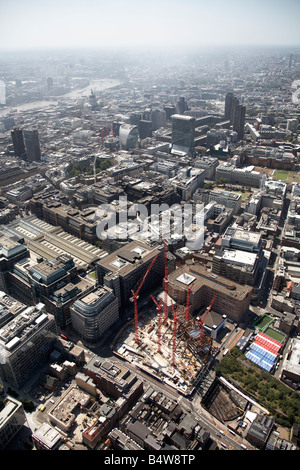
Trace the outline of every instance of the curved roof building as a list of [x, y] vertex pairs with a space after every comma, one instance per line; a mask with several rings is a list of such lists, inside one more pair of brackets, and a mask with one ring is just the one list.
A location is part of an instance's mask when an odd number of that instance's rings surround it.
[[128, 124], [122, 124], [119, 129], [119, 132], [120, 148], [128, 150], [132, 148], [136, 148], [137, 147], [138, 139], [138, 127], [134, 125]]

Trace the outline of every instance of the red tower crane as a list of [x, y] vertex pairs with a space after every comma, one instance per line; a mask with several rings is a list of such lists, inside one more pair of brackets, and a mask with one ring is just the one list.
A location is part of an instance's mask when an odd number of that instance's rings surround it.
[[153, 259], [148, 268], [142, 279], [142, 280], [138, 288], [135, 292], [132, 289], [132, 299], [131, 299], [134, 303], [134, 311], [135, 331], [135, 341], [137, 344], [139, 340], [138, 337], [138, 312], [137, 301], [139, 297], [139, 293], [146, 279], [156, 260], [158, 256], [158, 253]]
[[190, 295], [192, 291], [193, 283], [192, 285], [188, 287], [187, 295], [186, 310], [185, 317], [185, 321], [187, 321], [189, 317], [190, 298]]
[[201, 329], [200, 334], [201, 340], [203, 336], [203, 328], [204, 322], [214, 303], [217, 296], [217, 293], [213, 298], [206, 310], [203, 316], [203, 318], [199, 317], [197, 317], [197, 320], [199, 320], [199, 324]]
[[[187, 294], [186, 309], [185, 316], [185, 320], [186, 322], [189, 318], [189, 314], [190, 300], [190, 295], [192, 291], [193, 283], [192, 285], [188, 287]], [[182, 272], [182, 274], [185, 278], [186, 274], [184, 270], [183, 267], [183, 266], [180, 262], [179, 264]]]
[[151, 294], [150, 296], [154, 302], [157, 308], [158, 312], [158, 352], [161, 353], [161, 316], [162, 304], [161, 299], [159, 303], [156, 300]]
[[164, 284], [164, 321], [165, 323], [168, 315], [167, 309], [167, 305], [168, 285], [168, 272], [167, 253], [167, 247], [166, 240], [164, 237], [164, 265], [165, 269]]
[[177, 322], [178, 316], [177, 318], [177, 313], [174, 308], [174, 306], [172, 300], [171, 301], [173, 317], [173, 335], [172, 354], [172, 365], [175, 366], [175, 356], [176, 344], [177, 326]]

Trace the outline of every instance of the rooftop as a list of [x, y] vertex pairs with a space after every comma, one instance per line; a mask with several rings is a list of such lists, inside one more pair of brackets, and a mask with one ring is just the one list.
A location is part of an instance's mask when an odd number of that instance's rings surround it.
[[225, 233], [224, 234], [223, 238], [228, 238], [247, 242], [252, 243], [259, 243], [261, 236], [260, 234], [252, 231], [248, 231], [238, 228], [228, 227]]
[[130, 271], [136, 268], [138, 264], [144, 263], [150, 260], [160, 251], [160, 247], [152, 247], [141, 242], [137, 241], [133, 241], [125, 246], [101, 259], [102, 260], [97, 263], [109, 271], [116, 274], [117, 273], [123, 276], [127, 275]]
[[240, 250], [230, 250], [224, 249], [222, 253], [222, 256], [223, 260], [229, 263], [240, 265], [244, 265], [253, 266], [255, 263], [258, 254], [254, 253], [247, 252]]
[[16, 346], [26, 340], [32, 335], [36, 333], [36, 329], [43, 323], [48, 319], [48, 314], [44, 310], [44, 304], [39, 304], [34, 307], [29, 307], [21, 312], [17, 317], [12, 320], [7, 324], [1, 328], [0, 333], [0, 341], [4, 347], [6, 351], [11, 351]]
[[[247, 285], [241, 285], [226, 278], [212, 273], [198, 263], [190, 266], [185, 265], [185, 277], [190, 275], [193, 279], [193, 286], [192, 291], [193, 293], [205, 286], [214, 290], [231, 296], [240, 300], [243, 300], [253, 289]], [[177, 269], [169, 275], [169, 284], [173, 287], [183, 290], [187, 290], [190, 283], [186, 282], [183, 282], [183, 277], [177, 274], [181, 271]]]

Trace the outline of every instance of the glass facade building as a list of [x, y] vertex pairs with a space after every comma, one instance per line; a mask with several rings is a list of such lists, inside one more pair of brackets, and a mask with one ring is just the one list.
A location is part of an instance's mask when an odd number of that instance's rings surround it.
[[180, 155], [181, 154], [188, 154], [189, 156], [193, 156], [195, 152], [195, 125], [196, 121], [194, 117], [176, 114], [171, 116], [172, 122], [172, 146], [171, 153]]

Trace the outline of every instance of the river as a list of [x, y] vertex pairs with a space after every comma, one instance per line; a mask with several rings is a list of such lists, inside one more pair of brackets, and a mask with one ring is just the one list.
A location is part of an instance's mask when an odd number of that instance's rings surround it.
[[90, 84], [84, 88], [78, 89], [73, 90], [52, 100], [40, 100], [28, 103], [26, 103], [13, 107], [9, 106], [4, 108], [0, 110], [0, 117], [5, 117], [14, 113], [20, 113], [24, 111], [35, 110], [39, 110], [51, 107], [56, 107], [60, 101], [62, 101], [66, 99], [71, 101], [76, 99], [85, 98], [89, 96], [92, 89], [94, 93], [102, 91], [120, 85], [122, 81], [115, 79], [100, 79], [96, 80], [91, 80]]

